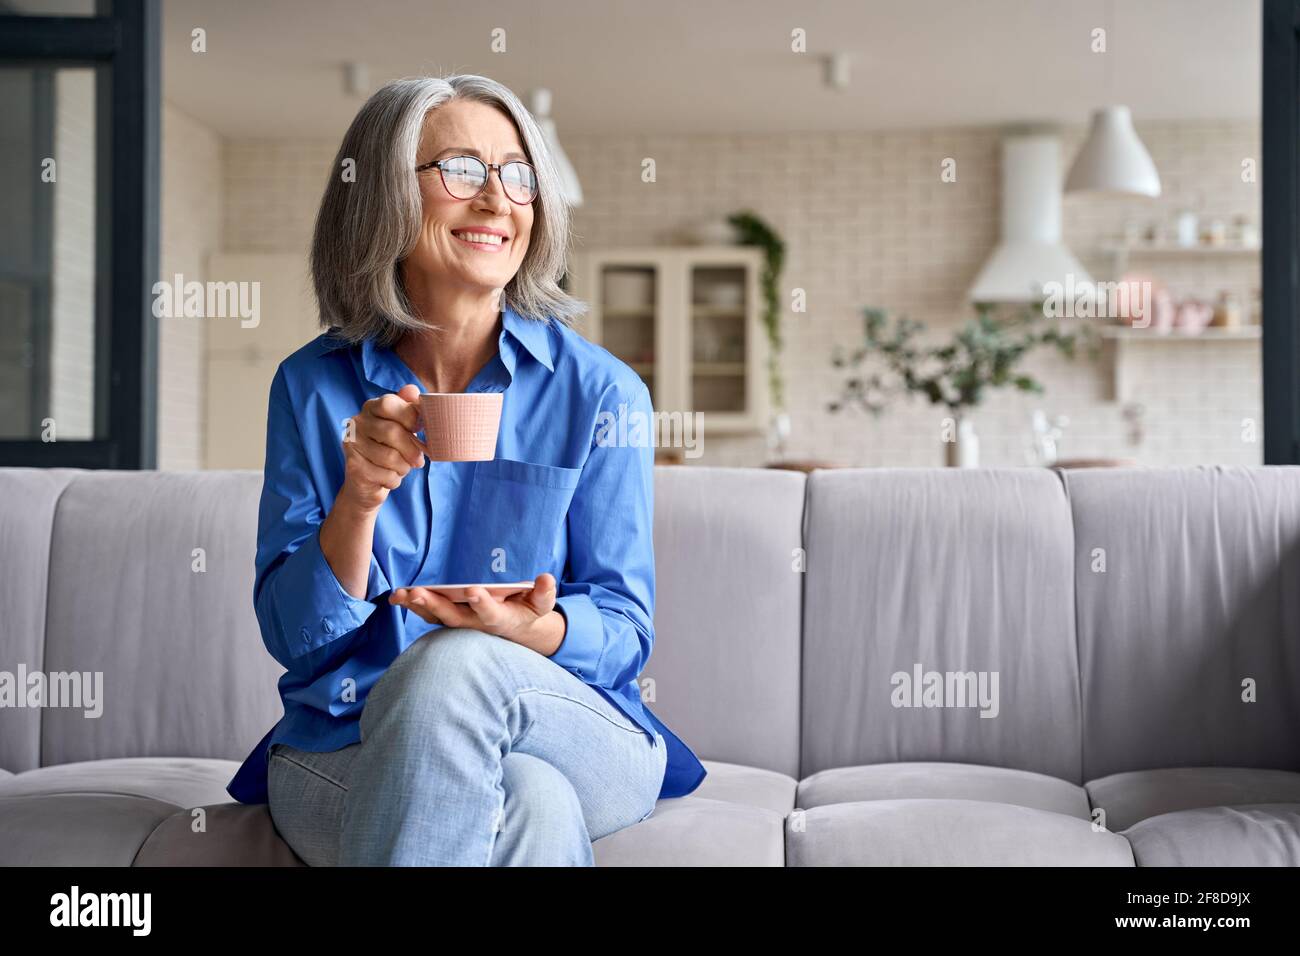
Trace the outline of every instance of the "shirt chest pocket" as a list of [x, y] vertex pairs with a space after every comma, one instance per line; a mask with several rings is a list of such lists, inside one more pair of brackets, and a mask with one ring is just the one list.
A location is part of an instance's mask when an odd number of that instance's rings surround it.
[[566, 517], [582, 470], [500, 458], [476, 462], [468, 504], [452, 554], [459, 569], [459, 583], [530, 581], [543, 572], [551, 572], [558, 581], [562, 572], [561, 559]]

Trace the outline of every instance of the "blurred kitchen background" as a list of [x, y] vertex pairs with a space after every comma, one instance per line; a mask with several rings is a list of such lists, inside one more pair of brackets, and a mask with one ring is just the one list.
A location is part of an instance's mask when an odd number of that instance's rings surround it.
[[[267, 390], [278, 361], [318, 333], [305, 265], [313, 219], [340, 137], [365, 96], [390, 78], [422, 72], [481, 72], [510, 86], [537, 115], [548, 114], [581, 196], [569, 283], [592, 307], [583, 330], [631, 365], [650, 383], [656, 410], [704, 411], [703, 454], [685, 464], [927, 466], [952, 461], [945, 406], [891, 391], [877, 415], [852, 405], [828, 410], [867, 369], [832, 362], [863, 347], [865, 309], [924, 323], [920, 341], [940, 346], [977, 315], [972, 297], [1004, 302], [1026, 297], [1046, 255], [1080, 278], [1136, 277], [1163, 291], [1145, 329], [1094, 319], [1096, 354], [1067, 357], [1048, 344], [1031, 351], [1015, 369], [1043, 389], [989, 388], [964, 418], [966, 464], [1016, 466], [1084, 459], [1145, 464], [1261, 463], [1260, 252], [1260, 14], [1256, 3], [1231, 0], [892, 2], [504, 2], [470, 6], [426, 0], [264, 0], [257, 3], [164, 2], [161, 277], [261, 282], [261, 325], [244, 329], [236, 318], [160, 318], [159, 468], [261, 467]], [[52, 215], [55, 242], [55, 392], [69, 438], [90, 405], [79, 393], [90, 314], [89, 247], [75, 241], [94, 177], [86, 173], [80, 200], [70, 163]], [[95, 88], [88, 70], [60, 69], [52, 87], [56, 142], [92, 137]], [[1098, 155], [1117, 164], [1129, 194], [1098, 193]], [[27, 103], [21, 70], [3, 71], [11, 102]], [[90, 2], [50, 0], [44, 11], [76, 14]], [[764, 274], [776, 250], [784, 254], [772, 282]]]

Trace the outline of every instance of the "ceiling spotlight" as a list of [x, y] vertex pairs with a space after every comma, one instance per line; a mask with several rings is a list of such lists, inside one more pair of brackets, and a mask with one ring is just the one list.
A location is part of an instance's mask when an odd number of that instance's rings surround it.
[[828, 86], [838, 89], [846, 89], [850, 82], [850, 56], [846, 53], [836, 53], [825, 56], [825, 81]]
[[346, 93], [351, 96], [365, 96], [370, 91], [368, 70], [364, 63], [351, 61], [344, 64], [344, 88]]

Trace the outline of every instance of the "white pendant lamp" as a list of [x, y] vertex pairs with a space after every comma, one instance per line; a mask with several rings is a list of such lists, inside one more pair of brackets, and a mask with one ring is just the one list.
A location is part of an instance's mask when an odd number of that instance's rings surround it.
[[1094, 193], [1156, 197], [1161, 194], [1161, 183], [1153, 160], [1133, 127], [1131, 113], [1127, 106], [1112, 106], [1094, 111], [1088, 135], [1072, 165], [1065, 183], [1066, 193], [1090, 192]]
[[545, 138], [559, 176], [561, 193], [569, 204], [576, 207], [583, 205], [583, 194], [577, 173], [559, 142], [555, 124], [550, 115], [551, 109], [551, 92], [543, 87], [532, 91], [530, 109]]

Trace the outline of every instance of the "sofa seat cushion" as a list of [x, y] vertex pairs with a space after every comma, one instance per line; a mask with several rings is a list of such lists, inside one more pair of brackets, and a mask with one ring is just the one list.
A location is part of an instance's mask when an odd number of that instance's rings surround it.
[[645, 820], [604, 837], [592, 844], [595, 866], [765, 866], [780, 867], [785, 865], [784, 814], [766, 808], [693, 795], [660, 800], [653, 814]]
[[935, 799], [961, 799], [1008, 804], [1089, 819], [1088, 797], [1082, 787], [1062, 779], [1038, 773], [983, 765], [943, 762], [899, 762], [827, 769], [808, 776], [798, 784], [796, 806], [805, 809], [834, 804], [876, 800]]
[[0, 779], [0, 797], [49, 795], [54, 794], [108, 794], [152, 799], [179, 808], [189, 808], [234, 801], [224, 789], [240, 765], [237, 761], [209, 758], [163, 757], [117, 758], [61, 764], [35, 769]]
[[1139, 866], [1300, 866], [1300, 803], [1267, 803], [1250, 805], [1205, 807], [1147, 817], [1124, 831]]
[[596, 866], [779, 866], [785, 865], [784, 818], [794, 808], [797, 781], [786, 774], [741, 764], [703, 759], [708, 775], [696, 790], [684, 797], [659, 800], [651, 818], [597, 840], [592, 846]]
[[255, 866], [260, 867], [307, 866], [276, 831], [267, 804], [243, 804], [232, 801], [204, 807], [204, 827], [196, 832], [193, 810], [180, 810], [162, 822], [147, 839], [135, 859], [134, 866]]
[[[702, 760], [708, 774], [696, 790], [687, 796], [763, 808], [785, 815], [795, 807], [795, 799], [798, 782], [792, 777], [783, 773], [741, 764], [707, 760]], [[660, 806], [670, 801], [659, 801]]]
[[1107, 828], [1118, 833], [1146, 818], [1182, 810], [1250, 804], [1279, 803], [1300, 803], [1300, 773], [1280, 770], [1230, 767], [1188, 767], [1118, 773], [1088, 782], [1085, 786], [1093, 807], [1104, 809]]
[[141, 846], [159, 825], [178, 811], [174, 804], [145, 797], [104, 793], [49, 793], [10, 795], [0, 792], [0, 866], [130, 866]]
[[827, 804], [793, 812], [786, 820], [787, 866], [1134, 866], [1132, 851], [1123, 836], [1104, 830], [1094, 830], [1090, 822], [1077, 816], [999, 802], [962, 799], [881, 799]]

